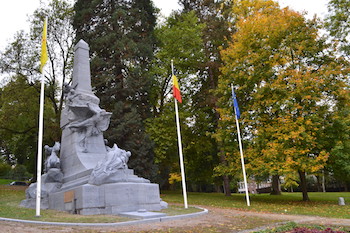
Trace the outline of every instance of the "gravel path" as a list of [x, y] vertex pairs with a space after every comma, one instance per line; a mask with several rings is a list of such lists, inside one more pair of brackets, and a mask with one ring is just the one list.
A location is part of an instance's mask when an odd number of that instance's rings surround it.
[[252, 232], [252, 229], [257, 229], [262, 226], [269, 226], [283, 222], [293, 221], [300, 223], [311, 223], [329, 225], [350, 226], [350, 219], [334, 219], [310, 216], [304, 216], [280, 214], [262, 213], [247, 211], [242, 211], [231, 209], [225, 209], [203, 206], [202, 207], [209, 210], [208, 214], [186, 219], [172, 220], [154, 223], [146, 223], [129, 226], [105, 227], [82, 227], [52, 226], [2, 221], [0, 223], [0, 232], [26, 232], [30, 233], [53, 232], [86, 232], [90, 233], [101, 232], [118, 232], [122, 233], [131, 232], [142, 232], [146, 233], [163, 232], [175, 233], [192, 232], [217, 232], [224, 233], [228, 232], [232, 233], [236, 232], [245, 233]]

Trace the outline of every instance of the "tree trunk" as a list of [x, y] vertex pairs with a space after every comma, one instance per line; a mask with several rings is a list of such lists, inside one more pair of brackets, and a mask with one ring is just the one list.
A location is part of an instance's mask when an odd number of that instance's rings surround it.
[[271, 193], [269, 194], [274, 195], [281, 195], [281, 189], [280, 184], [279, 175], [273, 175], [272, 178], [272, 186]]
[[322, 180], [321, 176], [316, 176], [317, 180], [317, 192], [322, 192], [322, 181], [321, 178]]
[[325, 192], [326, 192], [325, 181], [325, 173], [323, 169], [322, 178], [322, 191]]
[[224, 190], [225, 196], [231, 196], [230, 185], [229, 177], [226, 175], [223, 176], [223, 180]]
[[218, 193], [222, 193], [222, 187], [218, 185], [215, 185], [215, 192]]
[[300, 184], [302, 192], [303, 197], [303, 201], [308, 201], [310, 200], [308, 195], [307, 188], [306, 173], [303, 171], [298, 171], [300, 179]]

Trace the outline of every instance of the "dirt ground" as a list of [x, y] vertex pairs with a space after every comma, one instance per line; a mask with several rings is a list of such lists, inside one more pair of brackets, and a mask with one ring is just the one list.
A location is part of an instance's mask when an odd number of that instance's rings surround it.
[[0, 221], [0, 232], [23, 232], [27, 233], [56, 232], [76, 232], [76, 233], [117, 232], [123, 233], [130, 232], [142, 232], [146, 233], [165, 232], [179, 233], [186, 232], [217, 232], [221, 233], [232, 232], [252, 232], [248, 229], [252, 229], [263, 226], [267, 226], [282, 222], [292, 221], [300, 223], [307, 223], [329, 225], [350, 226], [350, 219], [333, 219], [309, 216], [286, 215], [280, 214], [262, 213], [241, 211], [230, 209], [224, 209], [202, 206], [210, 211], [208, 214], [191, 218], [152, 223], [145, 223], [127, 226], [100, 227], [62, 226], [56, 226], [33, 224], [21, 223], [4, 221]]

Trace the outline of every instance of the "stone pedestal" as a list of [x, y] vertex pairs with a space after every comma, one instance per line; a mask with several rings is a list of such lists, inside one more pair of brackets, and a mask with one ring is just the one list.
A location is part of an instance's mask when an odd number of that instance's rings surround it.
[[50, 194], [49, 197], [49, 208], [74, 213], [85, 215], [108, 214], [116, 215], [125, 212], [137, 211], [143, 209], [149, 211], [157, 211], [161, 210], [161, 200], [159, 194], [159, 188], [158, 184], [142, 183], [113, 183], [109, 184], [104, 184], [99, 186], [87, 184], [79, 186], [75, 188]]

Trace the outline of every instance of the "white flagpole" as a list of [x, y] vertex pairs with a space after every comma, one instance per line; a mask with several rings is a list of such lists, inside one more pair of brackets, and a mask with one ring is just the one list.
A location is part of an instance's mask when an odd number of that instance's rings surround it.
[[[180, 165], [182, 181], [182, 185], [184, 201], [184, 205], [186, 209], [188, 208], [187, 195], [186, 185], [185, 174], [183, 157], [182, 148], [182, 143], [181, 136], [179, 119], [178, 108], [177, 100], [175, 98], [174, 102], [175, 102], [176, 121], [177, 128], [178, 144], [180, 161]], [[172, 75], [174, 75], [174, 71], [173, 60], [171, 60]]]
[[37, 182], [36, 201], [36, 216], [40, 218], [40, 210], [41, 190], [41, 181], [42, 153], [42, 149], [43, 129], [43, 122], [44, 102], [44, 73], [42, 73], [41, 82], [40, 102], [39, 121], [39, 125], [38, 142], [38, 146], [37, 165]]
[[[44, 79], [44, 70], [45, 66], [42, 67], [41, 82], [40, 100], [39, 121], [38, 144], [37, 165], [37, 175], [36, 204], [36, 217], [40, 217], [41, 191], [41, 185], [42, 159], [42, 155], [43, 127], [43, 123], [44, 103], [44, 86], [45, 88]], [[47, 26], [47, 17], [46, 20], [46, 28]]]
[[[243, 152], [242, 144], [241, 139], [239, 123], [237, 115], [236, 109], [237, 108], [233, 107], [234, 109], [236, 122], [238, 137], [239, 145], [241, 160], [243, 175], [245, 187], [245, 191], [246, 195], [247, 206], [250, 206], [250, 202], [248, 188], [246, 175], [244, 159]], [[233, 87], [232, 83], [231, 85], [232, 93], [234, 93]]]

